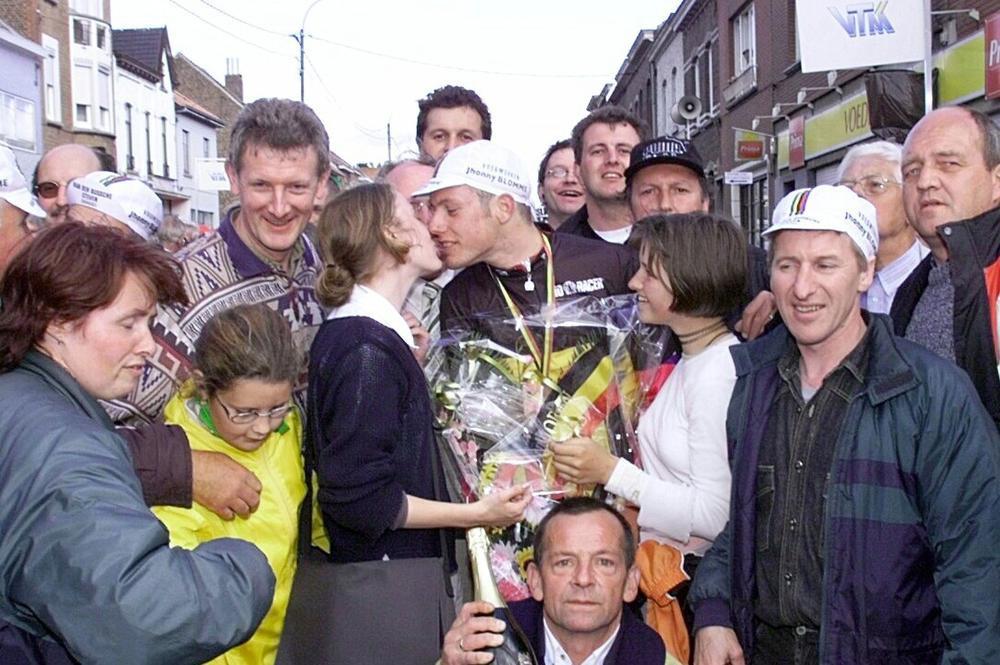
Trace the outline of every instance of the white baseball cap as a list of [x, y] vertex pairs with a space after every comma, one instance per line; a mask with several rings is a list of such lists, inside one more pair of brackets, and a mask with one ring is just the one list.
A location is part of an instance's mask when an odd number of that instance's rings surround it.
[[769, 235], [786, 230], [832, 231], [845, 233], [869, 260], [875, 258], [878, 248], [878, 236], [876, 210], [871, 203], [855, 194], [849, 187], [841, 186], [820, 185], [815, 187], [795, 190], [780, 200], [773, 212], [771, 226], [763, 234]]
[[137, 179], [105, 171], [98, 171], [73, 179], [67, 187], [67, 205], [81, 205], [98, 211], [126, 225], [137, 234], [149, 242], [162, 224], [163, 213], [161, 201], [149, 186]]
[[424, 196], [443, 189], [463, 185], [495, 195], [508, 194], [517, 202], [531, 207], [532, 173], [526, 171], [519, 157], [509, 150], [487, 140], [479, 140], [452, 149], [439, 162], [431, 179], [424, 187], [415, 192], [412, 196]]
[[37, 203], [29, 188], [26, 180], [19, 168], [13, 151], [5, 146], [0, 146], [0, 198], [21, 210], [37, 217], [44, 218], [47, 214]]

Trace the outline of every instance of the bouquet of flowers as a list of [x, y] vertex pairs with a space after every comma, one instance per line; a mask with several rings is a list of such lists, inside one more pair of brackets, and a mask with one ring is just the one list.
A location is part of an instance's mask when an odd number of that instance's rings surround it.
[[662, 368], [667, 331], [638, 323], [633, 295], [602, 299], [586, 298], [561, 302], [538, 314], [515, 320], [491, 321], [495, 325], [518, 327], [526, 339], [545, 339], [544, 352], [517, 344], [514, 349], [472, 332], [440, 340], [446, 359], [441, 373], [432, 384], [450, 492], [469, 501], [498, 489], [529, 484], [534, 496], [524, 521], [509, 528], [490, 530], [493, 570], [501, 591], [509, 601], [528, 597], [524, 571], [532, 556], [530, 545], [535, 528], [555, 502], [565, 497], [594, 493], [598, 488], [573, 484], [555, 474], [548, 443], [581, 436], [592, 438], [616, 456], [634, 459], [636, 422], [650, 395], [666, 377]]

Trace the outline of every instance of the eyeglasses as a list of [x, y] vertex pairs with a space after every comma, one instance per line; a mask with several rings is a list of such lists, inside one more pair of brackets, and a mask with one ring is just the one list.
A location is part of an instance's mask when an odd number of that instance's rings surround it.
[[565, 167], [560, 166], [556, 166], [545, 170], [545, 177], [551, 177], [559, 179], [563, 179], [570, 175], [570, 170]]
[[863, 177], [857, 180], [850, 181], [846, 180], [839, 183], [841, 186], [845, 186], [857, 192], [858, 186], [867, 196], [878, 196], [885, 193], [889, 185], [901, 185], [898, 181], [892, 180], [883, 176], [872, 175]]
[[47, 199], [55, 198], [58, 194], [59, 190], [62, 185], [60, 183], [53, 181], [45, 181], [37, 184], [34, 189], [34, 193], [39, 197]]
[[419, 220], [430, 211], [429, 200], [425, 197], [421, 197], [419, 198], [413, 198], [409, 200], [414, 213]]
[[259, 418], [264, 418], [270, 420], [276, 420], [283, 419], [292, 407], [291, 402], [266, 411], [246, 410], [238, 410], [227, 405], [216, 394], [215, 399], [223, 409], [228, 419], [235, 424], [249, 424], [255, 421]]

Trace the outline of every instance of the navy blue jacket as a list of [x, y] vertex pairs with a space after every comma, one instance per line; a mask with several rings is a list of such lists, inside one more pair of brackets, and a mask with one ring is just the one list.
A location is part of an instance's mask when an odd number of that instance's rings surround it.
[[[666, 650], [662, 639], [654, 630], [638, 619], [628, 607], [623, 608], [620, 630], [605, 660], [603, 665], [664, 665], [666, 658]], [[511, 603], [509, 607], [515, 619], [524, 632], [534, 650], [540, 664], [545, 661], [545, 646], [544, 617], [542, 604], [531, 598]]]
[[[1000, 489], [997, 432], [964, 372], [923, 348], [892, 335], [887, 316], [869, 318], [871, 350], [864, 391], [852, 400], [839, 434], [824, 507], [824, 569], [819, 661], [824, 664], [1000, 663]], [[738, 378], [730, 406], [727, 424], [733, 474], [730, 521], [700, 564], [689, 598], [695, 608], [695, 628], [714, 625], [734, 627], [746, 655], [753, 653], [755, 586], [756, 478], [761, 442], [778, 383], [777, 362], [794, 341], [782, 326], [765, 337], [732, 349]]]

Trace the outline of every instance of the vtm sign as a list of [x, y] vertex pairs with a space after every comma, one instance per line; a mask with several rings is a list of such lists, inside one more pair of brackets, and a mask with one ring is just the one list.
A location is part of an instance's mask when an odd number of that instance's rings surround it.
[[827, 8], [845, 31], [850, 38], [896, 33], [885, 12], [889, 0], [884, 0], [880, 2], [855, 3], [846, 5], [843, 15], [840, 8], [835, 6], [828, 6]]
[[841, 69], [864, 68], [886, 64], [918, 61], [922, 59], [927, 16], [918, 8], [922, 3], [917, 0], [872, 0], [865, 2], [846, 0], [796, 0], [796, 27], [800, 51], [802, 71], [806, 73]]
[[1000, 98], [1000, 12], [988, 17], [985, 22], [985, 54], [986, 58], [985, 81], [986, 99], [995, 99]]

